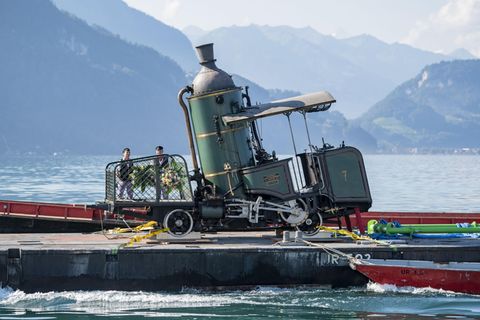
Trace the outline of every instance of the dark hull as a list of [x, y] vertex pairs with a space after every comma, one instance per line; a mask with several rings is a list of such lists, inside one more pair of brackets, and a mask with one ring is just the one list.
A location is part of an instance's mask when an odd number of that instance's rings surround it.
[[[315, 286], [342, 287], [366, 285], [368, 278], [350, 268], [347, 260], [339, 256], [327, 254], [322, 248], [298, 245], [292, 246], [282, 246], [274, 244], [279, 240], [273, 232], [246, 234], [243, 232], [207, 235], [202, 241], [184, 244], [143, 243], [133, 248], [118, 248], [129, 240], [125, 238], [108, 239], [100, 234], [0, 234], [0, 280], [3, 284], [29, 292], [43, 291], [111, 289], [120, 290], [147, 290], [151, 291], [178, 290], [185, 288], [223, 289], [228, 288], [245, 288], [257, 286]], [[327, 243], [323, 244], [362, 258], [446, 261], [480, 261], [480, 241], [456, 241], [445, 244], [432, 242], [401, 245], [395, 248], [351, 243]]]

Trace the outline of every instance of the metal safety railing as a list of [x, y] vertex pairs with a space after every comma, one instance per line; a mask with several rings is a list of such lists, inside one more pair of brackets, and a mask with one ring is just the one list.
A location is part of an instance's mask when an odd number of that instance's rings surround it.
[[162, 156], [152, 156], [127, 160], [123, 160], [110, 163], [106, 166], [105, 197], [106, 202], [112, 203], [125, 202], [134, 202], [140, 205], [149, 205], [166, 201], [193, 201], [192, 190], [189, 179], [187, 165], [185, 159], [179, 155], [164, 155]]

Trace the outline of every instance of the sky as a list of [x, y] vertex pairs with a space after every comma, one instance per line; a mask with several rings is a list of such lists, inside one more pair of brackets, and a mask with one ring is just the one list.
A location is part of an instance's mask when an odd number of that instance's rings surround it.
[[409, 44], [416, 47], [435, 52], [448, 53], [463, 47], [480, 58], [480, 0], [255, 0], [232, 1], [224, 0], [124, 0], [127, 4], [148, 14], [169, 25], [182, 29], [188, 26], [195, 26], [207, 30], [234, 25], [242, 26], [252, 24], [276, 26], [285, 25], [296, 27], [304, 27], [309, 26], [324, 34], [330, 34], [340, 38], [364, 34], [369, 34], [389, 43], [397, 42]]

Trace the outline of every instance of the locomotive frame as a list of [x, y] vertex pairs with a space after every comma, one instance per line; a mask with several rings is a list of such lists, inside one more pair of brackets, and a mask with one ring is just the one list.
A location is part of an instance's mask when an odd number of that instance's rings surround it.
[[[229, 75], [215, 65], [212, 43], [196, 47], [202, 68], [191, 85], [179, 90], [178, 101], [184, 113], [193, 167], [191, 172], [185, 159], [179, 155], [164, 155], [161, 167], [157, 156], [132, 159], [132, 181], [135, 192], [133, 199], [121, 199], [118, 194], [118, 171], [122, 161], [110, 163], [106, 168], [106, 194], [105, 201], [111, 212], [132, 214], [134, 208], [146, 207], [151, 216], [174, 237], [182, 237], [193, 231], [271, 229], [295, 228], [310, 234], [316, 233], [323, 220], [349, 215], [355, 210], [368, 211], [372, 202], [362, 155], [356, 148], [345, 146], [334, 148], [325, 143], [319, 148], [312, 144], [307, 121], [308, 113], [327, 111], [336, 100], [329, 93], [324, 91], [253, 106], [247, 88], [236, 87]], [[284, 114], [288, 120], [295, 156], [279, 160], [274, 153], [270, 154], [263, 147], [256, 123], [257, 119]], [[293, 114], [300, 114], [304, 120], [309, 145], [306, 151], [298, 154], [290, 119]], [[188, 107], [183, 96], [188, 93]]]

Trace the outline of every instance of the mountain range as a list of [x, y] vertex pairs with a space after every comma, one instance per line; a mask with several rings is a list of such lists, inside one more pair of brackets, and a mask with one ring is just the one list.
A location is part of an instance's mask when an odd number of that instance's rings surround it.
[[[208, 32], [192, 26], [183, 30], [195, 45], [214, 42], [223, 67], [226, 71], [238, 74], [255, 82], [265, 88], [281, 90], [291, 90], [305, 93], [327, 89], [338, 97], [338, 110], [348, 118], [353, 118], [359, 116], [375, 103], [384, 97], [399, 84], [413, 76], [426, 65], [444, 60], [470, 58], [468, 50], [460, 50], [453, 53], [454, 57], [432, 53], [398, 43], [388, 44], [367, 34], [345, 39], [340, 39], [320, 33], [310, 27], [296, 28], [285, 26], [270, 27], [266, 26], [251, 25], [246, 27], [223, 27]], [[198, 66], [191, 43], [183, 33], [127, 5], [121, 0], [86, 0], [82, 1], [70, 0], [53, 0], [58, 7], [75, 15], [93, 25], [98, 25], [128, 41], [148, 46], [176, 61], [188, 74], [194, 74]]]
[[413, 77], [426, 65], [444, 60], [452, 60], [452, 57], [425, 51], [398, 43], [388, 44], [367, 34], [345, 39], [339, 39], [328, 35], [324, 35], [309, 27], [303, 28], [295, 28], [288, 26], [265, 26], [251, 25], [243, 27], [236, 26], [219, 28], [208, 32], [202, 32], [197, 28], [188, 28], [184, 29], [194, 45], [211, 42], [215, 43], [217, 56], [222, 57], [221, 65], [224, 69], [241, 75], [256, 82], [265, 88], [279, 88], [295, 90], [305, 93], [323, 90], [331, 91], [337, 98], [337, 109], [348, 118], [358, 117], [370, 107], [384, 97], [399, 84], [408, 79]]
[[[214, 41], [217, 65], [232, 75], [237, 86], [248, 87], [253, 105], [313, 91], [329, 90], [337, 100], [329, 112], [309, 114], [307, 121], [312, 144], [320, 145], [322, 140], [335, 145], [344, 143], [358, 147], [363, 151], [395, 151], [421, 147], [439, 148], [480, 147], [475, 138], [480, 135], [479, 104], [479, 60], [450, 60], [473, 58], [468, 51], [460, 49], [447, 56], [424, 51], [401, 44], [388, 44], [368, 35], [339, 39], [322, 34], [310, 28], [274, 27], [252, 25], [247, 27], [226, 27], [207, 32], [193, 26], [183, 30], [190, 36], [190, 40], [180, 31], [134, 9], [119, 0], [54, 0], [54, 5], [48, 0], [2, 0], [0, 4], [0, 87], [0, 113], [4, 121], [0, 127], [0, 153], [46, 153], [59, 152], [87, 154], [116, 154], [125, 146], [131, 146], [134, 155], [152, 153], [154, 145], [163, 144], [169, 152], [188, 153], [183, 116], [176, 97], [179, 89], [193, 81], [193, 71], [199, 68], [192, 45]], [[279, 116], [258, 121], [266, 149], [292, 154], [290, 131], [287, 118]], [[308, 146], [304, 119], [300, 114], [290, 117], [295, 139], [301, 149]]]
[[385, 150], [394, 150], [404, 148], [457, 148], [461, 147], [476, 148], [480, 147], [480, 94], [480, 60], [462, 60], [440, 63], [427, 66], [415, 77], [399, 86], [383, 99], [376, 104], [355, 122], [378, 139], [379, 147]]
[[0, 106], [2, 122], [0, 129], [0, 153], [39, 153], [68, 152], [88, 154], [119, 154], [124, 146], [130, 146], [134, 154], [152, 152], [155, 146], [168, 138], [174, 152], [187, 150], [187, 141], [184, 135], [168, 135], [169, 132], [180, 131], [178, 123], [183, 123], [183, 116], [176, 100], [177, 91], [187, 83], [184, 71], [173, 61], [150, 48], [128, 43], [100, 28], [93, 28], [81, 20], [58, 10], [51, 2], [42, 0], [0, 1], [0, 88]]

